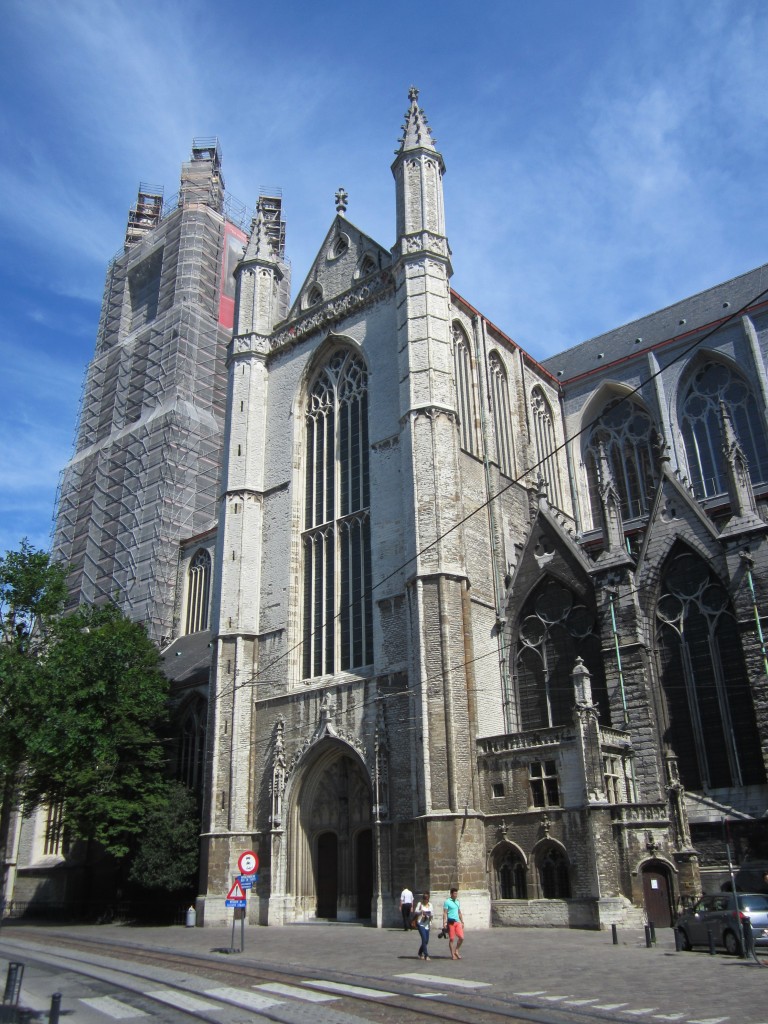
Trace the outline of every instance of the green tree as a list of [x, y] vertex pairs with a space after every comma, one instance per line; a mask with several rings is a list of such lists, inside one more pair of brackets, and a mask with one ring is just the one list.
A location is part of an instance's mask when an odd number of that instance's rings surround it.
[[160, 656], [141, 625], [129, 620], [112, 604], [80, 608], [68, 615], [62, 614], [66, 596], [65, 571], [24, 540], [18, 551], [8, 552], [0, 561], [0, 779], [4, 803], [0, 812], [0, 853], [7, 862], [7, 839], [14, 810], [22, 805], [26, 813], [43, 803], [61, 802], [64, 828], [69, 837], [96, 841], [117, 858], [124, 858], [143, 831], [148, 816], [168, 803], [164, 748], [160, 737], [167, 715], [168, 683], [160, 668]]
[[62, 567], [51, 563], [47, 553], [34, 549], [25, 538], [17, 551], [8, 552], [0, 561], [0, 800], [0, 856], [3, 869], [0, 873], [0, 901], [5, 893], [7, 850], [10, 827], [18, 799], [22, 769], [27, 759], [27, 741], [35, 721], [34, 695], [45, 654], [66, 598], [65, 572]]
[[56, 801], [63, 803], [63, 826], [70, 837], [97, 841], [116, 858], [124, 857], [143, 828], [145, 817], [165, 801], [165, 754], [159, 733], [167, 714], [168, 682], [161, 671], [159, 654], [141, 626], [125, 617], [115, 605], [107, 604], [91, 607], [84, 606], [59, 620], [47, 648], [46, 659], [37, 667], [37, 684], [31, 699], [36, 717], [26, 741], [27, 757], [21, 785], [26, 807]]
[[200, 829], [199, 812], [194, 794], [179, 781], [168, 781], [164, 803], [153, 808], [145, 819], [145, 827], [135, 854], [132, 858], [128, 879], [143, 888], [160, 890], [171, 893], [194, 888], [198, 872], [198, 852]]

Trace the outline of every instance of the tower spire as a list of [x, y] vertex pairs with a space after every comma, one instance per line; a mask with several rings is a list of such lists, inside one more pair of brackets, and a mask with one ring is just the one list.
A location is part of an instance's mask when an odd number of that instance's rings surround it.
[[434, 140], [423, 109], [418, 106], [419, 91], [415, 86], [411, 86], [408, 95], [411, 102], [408, 110], [405, 114], [405, 122], [403, 126], [403, 134], [400, 140], [400, 149], [395, 152], [399, 154], [406, 151], [416, 149], [429, 149], [436, 152], [435, 140]]

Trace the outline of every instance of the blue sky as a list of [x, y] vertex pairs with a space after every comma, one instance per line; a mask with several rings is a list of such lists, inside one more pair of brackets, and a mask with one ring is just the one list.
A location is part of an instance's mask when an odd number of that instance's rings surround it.
[[349, 3], [165, 0], [3, 0], [0, 42], [0, 125], [5, 151], [0, 167], [0, 550], [16, 547], [23, 535], [42, 548], [48, 546], [58, 473], [71, 452], [84, 369], [93, 352], [106, 264], [121, 247], [127, 213], [140, 181], [162, 184], [173, 195], [193, 137], [220, 137], [227, 190], [250, 207], [263, 187], [282, 186], [288, 224], [287, 251], [298, 287], [334, 215], [334, 193], [341, 184], [349, 194], [348, 219], [388, 247], [394, 243], [394, 187], [390, 169], [411, 84], [415, 84], [446, 163], [446, 213], [456, 290], [534, 355], [541, 358], [768, 261], [765, 187], [768, 138], [768, 6], [763, 0], [536, 0]]

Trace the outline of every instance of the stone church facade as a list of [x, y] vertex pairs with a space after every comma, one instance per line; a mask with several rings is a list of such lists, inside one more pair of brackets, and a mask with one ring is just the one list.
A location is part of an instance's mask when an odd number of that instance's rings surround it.
[[[768, 267], [764, 267], [540, 363], [451, 288], [452, 268], [443, 201], [444, 163], [413, 89], [395, 161], [395, 245], [387, 249], [352, 224], [340, 189], [336, 216], [291, 306], [281, 213], [273, 197], [261, 198], [236, 269], [232, 332], [219, 348], [226, 367], [212, 412], [221, 407], [219, 507], [196, 513], [194, 530], [177, 527], [175, 588], [161, 642], [175, 689], [180, 773], [192, 786], [205, 778], [199, 923], [230, 921], [225, 901], [242, 850], [255, 849], [261, 866], [247, 909], [250, 921], [275, 925], [321, 917], [394, 924], [403, 885], [440, 894], [456, 884], [468, 924], [605, 926], [617, 922], [668, 924], [678, 904], [727, 881], [725, 838], [735, 857], [765, 858], [768, 657], [763, 632], [768, 595]], [[130, 260], [148, 249], [165, 220], [135, 245]], [[205, 211], [224, 231], [226, 213]]]

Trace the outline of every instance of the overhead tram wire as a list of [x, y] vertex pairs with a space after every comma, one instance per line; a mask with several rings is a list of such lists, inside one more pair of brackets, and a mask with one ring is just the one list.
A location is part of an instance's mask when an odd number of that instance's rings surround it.
[[[397, 567], [369, 588], [371, 594], [406, 569], [410, 565], [483, 510], [513, 487], [522, 484], [525, 477], [542, 466], [545, 462], [565, 449], [575, 440], [598, 424], [603, 417], [603, 409], [577, 430], [564, 438], [563, 442], [504, 486]], [[700, 337], [696, 339], [666, 364], [642, 380], [634, 387], [619, 397], [613, 408], [632, 398], [670, 366], [685, 358], [715, 334], [737, 318], [742, 316], [768, 294], [768, 286], [751, 298], [742, 306], [718, 322]], [[308, 639], [304, 637], [255, 673], [252, 678], [222, 689], [216, 699], [245, 687], [255, 685], [277, 664], [304, 646]], [[357, 602], [350, 602], [309, 634], [309, 640], [313, 637], [331, 621], [335, 622]]]

